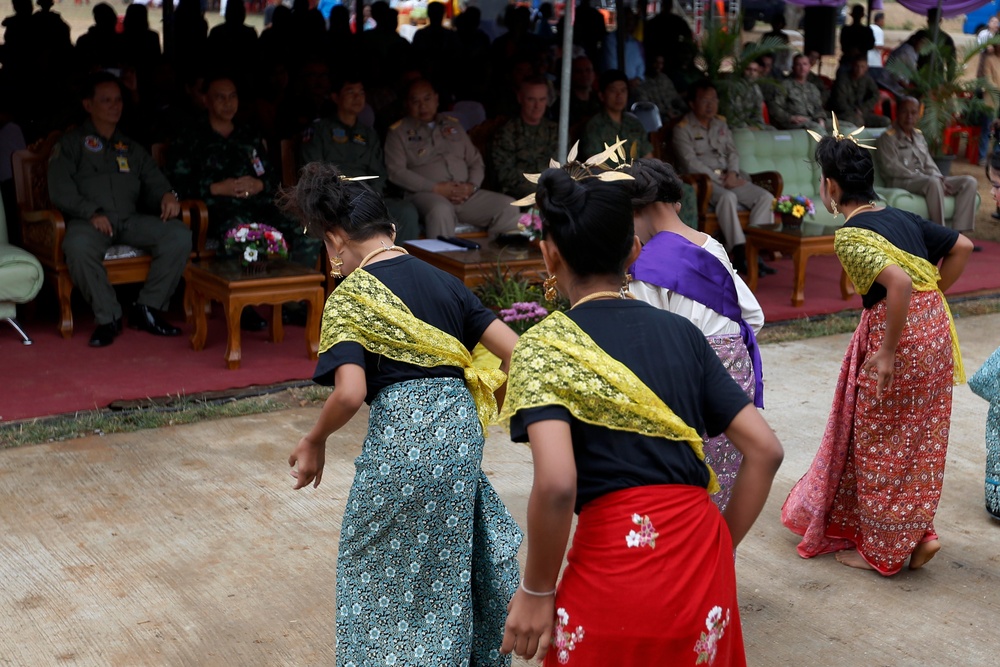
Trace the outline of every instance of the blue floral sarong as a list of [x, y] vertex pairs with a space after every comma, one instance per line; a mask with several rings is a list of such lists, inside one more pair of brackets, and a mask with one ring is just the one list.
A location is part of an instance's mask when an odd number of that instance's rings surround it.
[[462, 380], [437, 378], [400, 382], [383, 389], [371, 404], [368, 433], [359, 457], [342, 524], [337, 569], [337, 667], [366, 667], [370, 665], [448, 665], [461, 666], [510, 665], [510, 656], [499, 656], [507, 605], [519, 582], [517, 554], [523, 534], [481, 470], [484, 438], [473, 399]]

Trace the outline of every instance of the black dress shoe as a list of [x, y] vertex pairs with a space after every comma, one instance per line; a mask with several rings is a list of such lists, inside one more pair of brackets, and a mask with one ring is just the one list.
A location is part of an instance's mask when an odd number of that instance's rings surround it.
[[142, 330], [160, 336], [176, 336], [182, 333], [180, 329], [171, 325], [159, 317], [154, 310], [147, 306], [139, 304], [132, 305], [128, 318], [128, 323], [130, 328]]
[[89, 341], [90, 347], [104, 347], [111, 344], [116, 336], [121, 333], [122, 328], [120, 318], [113, 321], [114, 322], [98, 325], [95, 329]]
[[758, 272], [760, 276], [771, 275], [777, 273], [777, 270], [766, 264], [762, 259], [758, 258]]
[[245, 307], [241, 313], [240, 328], [245, 331], [255, 332], [264, 330], [268, 327], [268, 323], [266, 319], [262, 318], [252, 307]]

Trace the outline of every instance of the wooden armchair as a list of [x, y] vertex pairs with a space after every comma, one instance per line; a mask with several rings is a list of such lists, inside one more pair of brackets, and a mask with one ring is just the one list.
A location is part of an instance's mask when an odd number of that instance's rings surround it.
[[[713, 183], [707, 174], [695, 174], [683, 174], [679, 178], [695, 187], [698, 213], [698, 230], [711, 236], [719, 236], [721, 231], [716, 214], [709, 204], [711, 198]], [[783, 190], [783, 180], [781, 174], [776, 171], [767, 171], [749, 175], [751, 182], [768, 191], [776, 198], [780, 196]], [[749, 211], [740, 209], [738, 213], [741, 225], [745, 229], [749, 223]]]
[[[37, 257], [42, 265], [46, 281], [52, 284], [56, 292], [60, 309], [59, 329], [64, 338], [71, 338], [73, 331], [73, 320], [71, 308], [72, 284], [62, 247], [67, 226], [62, 213], [52, 207], [48, 194], [47, 173], [50, 153], [60, 134], [54, 133], [26, 149], [18, 151], [12, 157], [17, 205], [21, 223], [23, 247]], [[113, 246], [107, 253], [104, 264], [112, 285], [141, 282], [146, 279], [151, 261], [149, 256], [130, 246]], [[182, 221], [190, 228], [192, 223], [192, 211], [197, 210], [201, 220], [207, 221], [207, 211], [201, 202], [182, 202]]]

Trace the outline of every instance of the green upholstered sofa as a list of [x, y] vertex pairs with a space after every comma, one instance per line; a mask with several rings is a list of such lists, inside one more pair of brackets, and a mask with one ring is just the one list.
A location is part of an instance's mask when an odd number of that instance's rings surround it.
[[[806, 217], [803, 224], [838, 225], [843, 223], [843, 217], [834, 219], [819, 199], [820, 173], [818, 165], [813, 158], [817, 142], [804, 130], [757, 131], [740, 129], [733, 131], [734, 140], [740, 155], [740, 168], [749, 173], [777, 170], [783, 177], [783, 193], [790, 195], [804, 195], [813, 200], [816, 210], [815, 218]], [[888, 205], [926, 217], [928, 212], [925, 199], [922, 195], [912, 194], [902, 189], [885, 187], [876, 167], [875, 189]], [[945, 219], [949, 221], [954, 213], [954, 196], [945, 199]], [[873, 143], [875, 135], [867, 130], [863, 134]]]
[[0, 201], [0, 318], [9, 322], [20, 335], [25, 345], [29, 345], [33, 342], [16, 321], [16, 305], [32, 300], [37, 294], [43, 283], [44, 277], [41, 265], [35, 257], [26, 251], [8, 243], [7, 223], [2, 201]]

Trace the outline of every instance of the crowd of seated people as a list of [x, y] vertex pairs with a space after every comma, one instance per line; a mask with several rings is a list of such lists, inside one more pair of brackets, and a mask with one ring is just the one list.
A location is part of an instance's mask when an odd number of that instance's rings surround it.
[[[4, 43], [0, 52], [0, 98], [5, 99], [5, 118], [18, 125], [28, 143], [81, 124], [79, 100], [86, 80], [96, 72], [113, 73], [122, 88], [122, 112], [117, 128], [146, 149], [159, 142], [171, 146], [165, 172], [182, 197], [200, 198], [208, 202], [212, 234], [218, 236], [238, 221], [261, 216], [289, 232], [295, 226], [272, 211], [255, 208], [271, 203], [279, 181], [283, 142], [295, 144], [297, 167], [309, 160], [335, 161], [347, 172], [379, 177], [371, 185], [389, 199], [400, 239], [455, 233], [457, 224], [470, 223], [494, 237], [517, 227], [510, 201], [526, 191], [516, 179], [521, 168], [539, 171], [543, 155], [554, 152], [561, 59], [561, 22], [551, 21], [551, 5], [534, 15], [528, 7], [511, 5], [500, 23], [505, 31], [493, 40], [483, 29], [479, 8], [471, 7], [447, 21], [445, 4], [431, 3], [427, 25], [411, 34], [412, 42], [400, 35], [398, 13], [383, 0], [372, 3], [363, 30], [356, 29], [347, 6], [330, 7], [326, 16], [305, 0], [268, 4], [268, 22], [260, 34], [247, 24], [244, 0], [229, 0], [223, 23], [209, 30], [199, 0], [178, 0], [169, 28], [174, 38], [164, 51], [143, 4], [129, 5], [120, 32], [114, 7], [103, 2], [93, 5], [94, 26], [72, 43], [68, 26], [52, 8], [52, 0], [38, 0], [38, 12], [28, 0], [14, 0], [15, 14], [4, 20]], [[707, 90], [695, 63], [696, 46], [684, 18], [672, 13], [672, 1], [643, 23], [644, 44], [629, 36], [622, 70], [617, 67], [616, 45], [600, 13], [584, 0], [579, 5], [571, 65], [569, 112], [570, 142], [580, 140], [580, 160], [599, 152], [619, 138], [627, 139], [632, 156], [662, 155], [674, 126], [688, 117], [693, 92]], [[837, 109], [848, 123], [865, 124], [889, 123], [874, 113], [873, 88], [861, 38], [833, 86], [819, 79], [813, 70], [815, 58], [782, 52], [763, 56], [743, 73], [738, 93], [720, 101], [739, 107], [728, 127], [824, 129], [829, 109]], [[629, 111], [635, 101], [652, 102], [659, 110], [668, 136], [652, 144], [647, 129]], [[494, 128], [483, 141], [466, 120], [487, 120]], [[303, 263], [311, 262], [318, 249], [302, 247], [292, 253]], [[727, 245], [739, 248], [739, 231], [727, 228]], [[716, 194], [733, 189], [739, 173], [734, 167], [731, 181]], [[480, 114], [458, 112], [472, 101]], [[854, 34], [866, 29], [856, 11]], [[639, 17], [629, 14], [624, 22], [637, 26]], [[778, 70], [789, 54], [790, 71]]]

